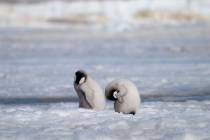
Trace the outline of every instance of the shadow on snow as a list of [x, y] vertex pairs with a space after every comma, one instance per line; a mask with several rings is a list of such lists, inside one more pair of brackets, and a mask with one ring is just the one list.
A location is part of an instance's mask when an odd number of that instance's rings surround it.
[[78, 98], [74, 97], [0, 97], [0, 105], [13, 105], [30, 104], [43, 104], [56, 103], [60, 103], [64, 102], [62, 103], [73, 102], [78, 102]]

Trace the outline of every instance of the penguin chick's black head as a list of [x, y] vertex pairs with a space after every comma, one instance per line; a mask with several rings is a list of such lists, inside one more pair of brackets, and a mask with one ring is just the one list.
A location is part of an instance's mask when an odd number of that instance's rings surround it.
[[87, 78], [87, 76], [86, 72], [82, 70], [77, 70], [79, 71], [75, 72], [75, 78], [76, 76], [75, 80], [75, 84], [77, 84], [78, 85], [81, 79], [84, 78], [85, 78], [85, 82]]
[[109, 92], [108, 97], [107, 95], [107, 99], [114, 101], [118, 100], [114, 97], [114, 92], [119, 92], [119, 90], [117, 89], [111, 89]]

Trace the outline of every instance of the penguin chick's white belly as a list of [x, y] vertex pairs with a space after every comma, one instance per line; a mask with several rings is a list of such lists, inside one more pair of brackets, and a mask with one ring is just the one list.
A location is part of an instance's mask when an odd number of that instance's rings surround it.
[[88, 102], [93, 109], [97, 110], [101, 110], [105, 108], [105, 97], [101, 88], [92, 78], [88, 77], [87, 81], [83, 84], [82, 84], [80, 88], [81, 88], [81, 89], [85, 94], [87, 102]]
[[111, 96], [113, 96], [108, 94], [112, 94], [113, 89], [116, 90], [118, 90], [120, 95], [124, 95], [120, 97], [119, 96], [116, 100], [114, 104], [114, 108], [116, 112], [122, 112], [127, 114], [130, 113], [134, 113], [134, 114], [138, 111], [140, 104], [141, 100], [140, 99], [140, 95], [137, 88], [136, 87], [133, 83], [127, 80], [114, 80], [107, 86], [105, 91], [106, 97]]

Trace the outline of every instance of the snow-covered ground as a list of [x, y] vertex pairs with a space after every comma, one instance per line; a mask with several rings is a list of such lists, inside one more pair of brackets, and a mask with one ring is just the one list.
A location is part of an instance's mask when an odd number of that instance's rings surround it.
[[[94, 139], [127, 139], [160, 140], [176, 139], [183, 140], [210, 140], [210, 39], [210, 25], [201, 23], [199, 24], [183, 25], [141, 25], [138, 29], [121, 32], [110, 32], [105, 29], [100, 30], [84, 29], [78, 30], [69, 28], [65, 29], [2, 28], [0, 30], [0, 139]], [[73, 88], [73, 84], [74, 72], [78, 69], [84, 69], [94, 77], [104, 88], [109, 81], [118, 78], [124, 78], [132, 80], [138, 87], [142, 95], [142, 104], [139, 111], [136, 116], [119, 114], [114, 112], [112, 103], [108, 102], [105, 110], [97, 112], [78, 108], [77, 97]]]
[[132, 115], [126, 115], [114, 113], [111, 104], [103, 111], [98, 112], [84, 109], [78, 109], [77, 103], [62, 103], [38, 105], [0, 105], [0, 135], [1, 139], [15, 140], [42, 139], [48, 140], [49, 139], [62, 139], [67, 140], [71, 139], [80, 140], [103, 140], [120, 139], [125, 140], [129, 139], [144, 140], [169, 140], [167, 139], [176, 140], [210, 140], [210, 101], [201, 102], [193, 101], [189, 101], [187, 102], [146, 102], [142, 104], [140, 112], [134, 116]]

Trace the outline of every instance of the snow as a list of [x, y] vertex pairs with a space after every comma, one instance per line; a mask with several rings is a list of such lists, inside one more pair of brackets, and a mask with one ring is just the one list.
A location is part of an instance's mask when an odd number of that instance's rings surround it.
[[[166, 140], [171, 139], [178, 140], [210, 140], [210, 91], [209, 87], [210, 83], [210, 46], [210, 26], [201, 22], [200, 24], [180, 25], [141, 25], [138, 30], [134, 30], [122, 32], [110, 32], [105, 29], [98, 31], [90, 29], [84, 29], [78, 30], [69, 28], [65, 29], [1, 28], [0, 31], [0, 139], [17, 140], [32, 139], [64, 139], [89, 140], [100, 139], [104, 140], [115, 139], [121, 139]], [[135, 116], [116, 113], [113, 111], [113, 102], [108, 102], [105, 110], [99, 111], [89, 110], [78, 108], [78, 100], [73, 88], [74, 71], [81, 68], [86, 70], [104, 88], [109, 81], [119, 78], [124, 78], [132, 80], [137, 86], [140, 91], [142, 99], [142, 103], [139, 111]]]
[[[119, 28], [116, 30], [126, 30], [129, 28], [134, 27], [140, 23], [145, 22], [163, 22], [167, 23], [180, 21], [180, 18], [178, 21], [177, 16], [182, 17], [182, 21], [189, 20], [187, 17], [190, 16], [193, 20], [191, 21], [198, 21], [200, 20], [209, 21], [210, 5], [210, 0], [177, 0], [179, 1], [171, 0], [141, 0], [123, 1], [119, 0], [115, 1], [71, 1], [69, 2], [60, 0], [50, 1], [44, 1], [31, 3], [26, 1], [26, 2], [20, 1], [22, 2], [16, 3], [6, 2], [0, 3], [0, 27], [10, 26], [15, 27], [17, 26], [22, 27], [35, 27], [40, 26], [45, 27], [58, 26], [68, 26], [76, 23], [83, 24], [93, 24], [99, 26], [106, 26], [106, 28]], [[138, 15], [143, 12], [144, 17], [138, 16]], [[175, 17], [172, 15], [176, 12]], [[188, 15], [186, 18], [186, 13]], [[183, 16], [183, 12], [185, 13]]]
[[76, 102], [68, 103], [45, 104], [41, 105], [31, 105], [33, 106], [23, 105], [12, 106], [4, 105], [0, 106], [1, 113], [0, 123], [1, 121], [0, 129], [1, 139], [75, 139], [85, 139], [89, 140], [102, 139], [149, 139], [160, 139], [164, 140], [171, 139], [178, 139], [182, 140], [195, 139], [209, 139], [210, 135], [210, 101], [203, 102], [193, 101], [187, 102], [146, 102], [141, 105], [140, 112], [135, 115], [124, 115], [113, 112], [113, 108], [111, 102], [104, 111], [95, 111], [83, 109], [78, 109]]

